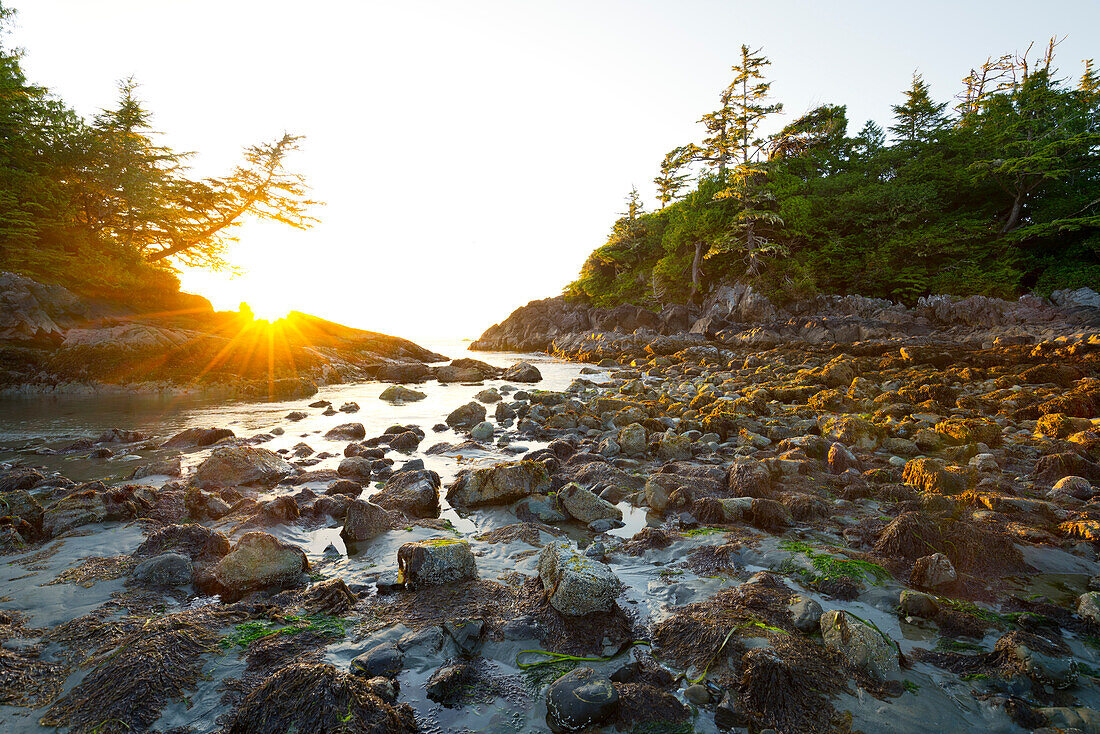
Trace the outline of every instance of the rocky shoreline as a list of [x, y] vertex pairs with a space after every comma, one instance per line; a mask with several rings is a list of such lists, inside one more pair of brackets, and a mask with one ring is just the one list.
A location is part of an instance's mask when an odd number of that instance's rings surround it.
[[[572, 304], [535, 302], [487, 332], [477, 344], [517, 350], [541, 344], [576, 362], [568, 381], [549, 389], [537, 364], [498, 367], [472, 358], [434, 367], [374, 395], [381, 407], [459, 395], [430, 427], [397, 422], [374, 436], [356, 418], [358, 402], [302, 401], [272, 429], [246, 438], [226, 429], [191, 429], [175, 436], [144, 436], [121, 430], [50, 450], [62, 455], [134, 454], [149, 460], [126, 481], [76, 482], [36, 464], [40, 446], [0, 470], [7, 603], [0, 603], [0, 715], [32, 732], [34, 721], [82, 732], [486, 731], [726, 731], [747, 732], [1100, 731], [1100, 341], [1084, 292], [1070, 309], [1052, 302], [927, 301], [922, 312], [881, 305], [858, 316], [867, 299], [840, 299], [828, 313], [707, 331], [699, 322], [715, 315], [669, 312], [666, 335], [619, 308], [617, 326]], [[45, 624], [10, 606], [28, 572], [40, 589], [68, 589], [75, 612]], [[778, 324], [793, 322], [805, 339], [787, 340]]]

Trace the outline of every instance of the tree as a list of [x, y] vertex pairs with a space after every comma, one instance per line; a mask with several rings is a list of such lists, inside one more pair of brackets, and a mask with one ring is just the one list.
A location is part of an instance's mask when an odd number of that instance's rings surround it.
[[659, 175], [653, 180], [658, 189], [658, 200], [661, 204], [662, 208], [668, 206], [687, 185], [690, 174], [680, 172], [698, 155], [699, 147], [693, 144], [675, 148], [667, 154], [662, 161]]
[[733, 115], [731, 120], [738, 154], [738, 163], [742, 165], [749, 164], [758, 157], [767, 141], [756, 137], [756, 132], [761, 122], [769, 115], [781, 112], [783, 108], [781, 103], [766, 103], [770, 95], [771, 82], [764, 82], [763, 68], [771, 63], [766, 57], [759, 55], [762, 49], [751, 50], [746, 44], [741, 46], [741, 63], [732, 66], [735, 76], [731, 86]]
[[895, 116], [895, 123], [889, 129], [896, 139], [905, 144], [923, 143], [928, 141], [948, 124], [943, 112], [947, 103], [936, 103], [931, 98], [929, 88], [920, 74], [915, 72], [912, 79], [912, 85], [905, 93], [906, 100], [903, 104], [891, 106]]

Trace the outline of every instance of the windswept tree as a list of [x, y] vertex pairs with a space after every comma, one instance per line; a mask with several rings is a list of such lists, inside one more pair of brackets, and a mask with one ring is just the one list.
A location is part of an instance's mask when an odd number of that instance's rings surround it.
[[689, 173], [682, 171], [698, 156], [699, 147], [694, 144], [675, 148], [667, 154], [661, 162], [659, 175], [654, 179], [654, 183], [657, 187], [657, 198], [662, 208], [667, 206], [678, 197], [680, 191], [684, 189], [691, 177]]

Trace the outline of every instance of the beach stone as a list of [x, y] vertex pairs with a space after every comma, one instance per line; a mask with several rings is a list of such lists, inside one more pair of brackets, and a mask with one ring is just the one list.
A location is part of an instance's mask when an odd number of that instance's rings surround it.
[[300, 421], [308, 417], [308, 413], [301, 411], [293, 411], [289, 413], [283, 418], [289, 421], [295, 422]]
[[485, 627], [484, 621], [479, 619], [456, 619], [446, 621], [443, 626], [444, 631], [451, 638], [462, 653], [469, 654], [475, 651], [481, 642]]
[[1067, 476], [1058, 480], [1052, 487], [1051, 494], [1055, 493], [1068, 495], [1080, 500], [1090, 500], [1094, 494], [1091, 482], [1087, 479], [1077, 476]]
[[1077, 602], [1076, 609], [1079, 616], [1095, 624], [1100, 625], [1100, 592], [1096, 591], [1089, 591], [1079, 596]]
[[460, 661], [453, 664], [442, 666], [432, 674], [426, 684], [426, 694], [428, 699], [437, 702], [446, 702], [457, 698], [459, 689], [468, 686], [479, 677], [477, 671], [472, 663], [465, 661]]
[[968, 463], [973, 468], [980, 472], [998, 472], [999, 466], [994, 455], [990, 453], [979, 453], [972, 457]]
[[621, 429], [618, 435], [618, 443], [621, 449], [622, 453], [628, 456], [644, 456], [647, 450], [647, 436], [646, 429], [641, 425], [637, 423], [631, 423]]
[[622, 520], [622, 511], [611, 503], [575, 483], [570, 483], [557, 492], [559, 501], [572, 518], [584, 523], [588, 524], [598, 520]]
[[438, 517], [440, 513], [440, 490], [441, 484], [439, 476], [436, 472], [428, 470], [405, 470], [397, 473], [390, 477], [383, 488], [371, 497], [371, 501], [388, 510], [403, 512], [412, 517], [425, 518]]
[[143, 585], [157, 587], [173, 587], [191, 583], [194, 571], [191, 559], [180, 553], [170, 552], [151, 557], [143, 561], [136, 566], [132, 575], [135, 582]]
[[17, 490], [30, 490], [45, 479], [41, 473], [33, 469], [21, 468], [17, 468], [0, 475], [0, 492], [7, 492]]
[[465, 471], [460, 473], [455, 482], [448, 487], [446, 496], [449, 503], [455, 506], [468, 506], [507, 504], [531, 495], [544, 493], [550, 489], [550, 478], [545, 466], [538, 462], [526, 460], [518, 462], [501, 464], [492, 467]]
[[484, 406], [476, 402], [471, 402], [461, 406], [450, 413], [446, 419], [447, 425], [453, 428], [471, 428], [482, 422], [486, 419], [487, 412]]
[[225, 446], [214, 449], [212, 454], [197, 467], [191, 478], [192, 484], [202, 487], [207, 486], [229, 487], [244, 485], [258, 485], [269, 486], [294, 473], [294, 468], [277, 454], [266, 449], [250, 446]]
[[841, 474], [850, 469], [861, 471], [862, 467], [861, 463], [852, 451], [840, 443], [835, 442], [830, 445], [827, 457], [827, 463], [830, 472], [834, 474]]
[[574, 616], [599, 611], [608, 611], [613, 608], [620, 589], [620, 583], [607, 565], [584, 557], [575, 552], [567, 541], [558, 541], [545, 546], [540, 554], [538, 566], [539, 574], [552, 606], [563, 614]]
[[597, 447], [597, 453], [608, 458], [613, 458], [620, 455], [621, 451], [621, 447], [615, 439], [609, 437], [602, 440]]
[[658, 443], [657, 454], [660, 459], [667, 461], [679, 461], [692, 458], [691, 441], [687, 436], [677, 434], [669, 428], [665, 433], [661, 434]]
[[916, 458], [907, 462], [903, 471], [903, 479], [904, 483], [926, 493], [945, 495], [956, 495], [966, 490], [970, 480], [970, 475], [967, 470], [961, 467], [946, 465], [943, 460], [932, 458]]
[[400, 385], [392, 385], [383, 390], [378, 399], [389, 402], [396, 403], [413, 402], [425, 399], [427, 396], [425, 393], [410, 389]]
[[476, 562], [468, 542], [460, 539], [441, 537], [402, 545], [398, 552], [398, 566], [406, 582], [414, 587], [441, 585], [477, 579]]
[[221, 559], [213, 569], [213, 575], [220, 590], [230, 598], [237, 598], [251, 591], [287, 585], [296, 582], [309, 567], [306, 555], [300, 548], [263, 532], [249, 532], [241, 537], [226, 556]]
[[489, 404], [498, 402], [502, 400], [501, 394], [495, 388], [489, 388], [478, 392], [474, 398], [480, 402]]
[[354, 542], [366, 540], [392, 529], [393, 525], [390, 515], [384, 508], [376, 504], [361, 499], [357, 499], [352, 501], [348, 508], [344, 526], [341, 532], [341, 537], [347, 541]]
[[375, 459], [368, 458], [364, 456], [354, 455], [341, 460], [337, 468], [337, 474], [342, 477], [351, 477], [363, 480], [369, 480], [372, 473]]
[[360, 410], [360, 406], [355, 401], [350, 401], [341, 405], [339, 409], [340, 412], [351, 413], [357, 412]]
[[37, 526], [43, 517], [44, 509], [37, 499], [25, 490], [21, 489], [0, 493], [0, 511], [5, 516], [18, 518], [32, 526]]
[[517, 519], [523, 522], [540, 522], [544, 524], [554, 524], [568, 521], [570, 518], [565, 515], [556, 499], [540, 494], [536, 494], [517, 502], [514, 509]]
[[947, 556], [942, 553], [935, 553], [917, 559], [910, 576], [910, 583], [918, 587], [930, 589], [952, 583], [957, 580], [957, 573]]
[[[168, 439], [161, 447], [168, 448], [189, 448], [210, 446], [224, 439], [236, 437], [232, 429], [220, 428], [190, 428], [177, 433]], [[114, 442], [113, 439], [105, 439], [102, 435], [100, 442]]]
[[581, 730], [594, 725], [599, 725], [611, 717], [617, 711], [619, 699], [617, 690], [610, 680], [596, 673], [592, 668], [580, 667], [560, 677], [549, 686], [546, 693], [546, 704], [548, 715], [560, 730], [572, 732]]
[[819, 603], [809, 597], [795, 596], [789, 604], [795, 628], [804, 633], [810, 634], [817, 631], [820, 627], [820, 621], [823, 614], [823, 610]]
[[[143, 432], [116, 428], [112, 428], [105, 431], [96, 439], [95, 443], [134, 443], [148, 439], [148, 435]], [[226, 431], [229, 429], [193, 429], [199, 431]], [[209, 445], [215, 441], [221, 439], [215, 439], [204, 445]], [[232, 436], [232, 430], [227, 435]]]
[[335, 426], [324, 434], [326, 439], [333, 440], [342, 440], [353, 441], [362, 440], [366, 435], [366, 431], [363, 423], [346, 423]]
[[343, 495], [354, 499], [362, 493], [363, 485], [359, 482], [349, 479], [337, 479], [329, 484], [324, 493], [329, 496], [338, 495]]
[[153, 463], [139, 467], [134, 471], [130, 478], [133, 479], [139, 479], [151, 476], [157, 476], [180, 477], [182, 474], [182, 461], [180, 456], [174, 456], [176, 457], [166, 458]]
[[393, 678], [400, 674], [404, 666], [403, 654], [395, 643], [381, 643], [352, 659], [349, 666], [349, 672], [360, 677], [371, 678], [378, 676], [386, 678]]
[[825, 646], [839, 653], [851, 664], [864, 669], [878, 678], [884, 678], [886, 674], [900, 670], [895, 648], [876, 630], [867, 625], [850, 618], [844, 611], [831, 610], [824, 613], [821, 619], [821, 627]]
[[494, 417], [499, 422], [506, 421], [515, 418], [516, 414], [515, 410], [510, 404], [503, 402], [498, 402], [494, 411]]
[[506, 381], [514, 382], [531, 383], [537, 382], [542, 380], [542, 376], [539, 370], [533, 365], [528, 362], [523, 361], [517, 363], [505, 370], [501, 378]]
[[710, 703], [711, 699], [711, 695], [706, 686], [699, 684], [694, 684], [687, 687], [684, 691], [684, 695], [685, 699], [694, 704], [702, 706]]
[[478, 441], [487, 441], [492, 439], [495, 431], [493, 424], [488, 421], [483, 421], [471, 429], [470, 434], [471, 438]]
[[422, 440], [422, 436], [413, 431], [403, 431], [396, 434], [392, 434], [392, 438], [389, 439], [389, 444], [392, 449], [404, 452], [415, 450]]
[[899, 607], [904, 615], [925, 619], [931, 619], [935, 617], [938, 611], [938, 605], [933, 597], [921, 592], [910, 590], [902, 590], [900, 597]]

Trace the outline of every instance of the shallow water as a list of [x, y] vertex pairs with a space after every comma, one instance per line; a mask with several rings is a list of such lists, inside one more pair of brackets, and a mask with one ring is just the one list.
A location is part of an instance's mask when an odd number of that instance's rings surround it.
[[[95, 437], [108, 428], [138, 429], [160, 439], [189, 427], [228, 427], [244, 438], [282, 428], [286, 432], [260, 444], [274, 451], [304, 442], [317, 451], [335, 454], [311, 469], [336, 468], [347, 442], [324, 439], [324, 433], [339, 423], [362, 422], [369, 438], [396, 424], [419, 424], [427, 434], [419, 449], [406, 458], [420, 458], [448, 484], [462, 467], [516, 459], [497, 445], [467, 456], [427, 455], [422, 451], [439, 442], [460, 443], [464, 438], [450, 430], [434, 433], [432, 427], [481, 390], [505, 384], [492, 379], [477, 385], [427, 383], [413, 387], [428, 394], [424, 401], [395, 406], [377, 399], [386, 383], [367, 383], [327, 386], [311, 398], [277, 402], [231, 402], [203, 396], [67, 396], [0, 399], [0, 460], [58, 471], [72, 479], [123, 482], [133, 470], [166, 452], [116, 447], [120, 454], [109, 459], [90, 459], [85, 452], [53, 454], [79, 437]], [[85, 585], [49, 582], [84, 559], [130, 554], [144, 538], [139, 524], [109, 523], [90, 526], [25, 554], [0, 558], [0, 609], [26, 613], [30, 627], [54, 626], [92, 612], [124, 588], [122, 579]], [[724, 533], [689, 536], [637, 558], [617, 553], [609, 563], [625, 587], [619, 603], [645, 628], [668, 617], [672, 607], [703, 600], [759, 569], [778, 570], [792, 558], [775, 537], [760, 532], [757, 542], [740, 544], [734, 561], [744, 572], [737, 576], [701, 577], [678, 565], [697, 547], [728, 543]], [[852, 713], [854, 728], [866, 731], [1022, 732], [1002, 712], [976, 700], [970, 687], [933, 666], [918, 663], [896, 675], [912, 689], [898, 698], [883, 702], [861, 693], [839, 696], [833, 704]], [[542, 692], [525, 688], [516, 655], [539, 644], [537, 640], [486, 643], [481, 654], [498, 674], [516, 682], [516, 688], [483, 703], [449, 709], [425, 699], [426, 679], [454, 650], [412, 664], [401, 675], [399, 700], [415, 707], [423, 732], [547, 732]], [[348, 549], [339, 536], [340, 524], [325, 526], [279, 525], [265, 530], [304, 548], [316, 573], [354, 585], [371, 583], [379, 573], [396, 569], [397, 549], [404, 543], [441, 534], [421, 526], [390, 532]], [[506, 508], [490, 508], [462, 516], [443, 500], [443, 516], [472, 544], [481, 578], [497, 580], [510, 573], [537, 575], [537, 555], [523, 542], [488, 544], [472, 536], [517, 521]], [[899, 583], [871, 586], [853, 602], [841, 605], [801, 586], [795, 578], [785, 582], [828, 609], [840, 606], [875, 624], [899, 644], [902, 653], [934, 645], [938, 635], [933, 624], [899, 619], [895, 610]], [[195, 690], [184, 701], [168, 704], [154, 728], [160, 730], [189, 725], [200, 731], [215, 730], [214, 719], [227, 711], [221, 701], [223, 681], [241, 675], [245, 663], [236, 651], [211, 654]], [[1022, 594], [1036, 593], [1061, 602], [1079, 593], [1096, 566], [1058, 548], [1028, 549], [1026, 560], [1047, 573], [1005, 580]], [[504, 367], [522, 359], [536, 363], [543, 375], [539, 389], [561, 390], [579, 375], [582, 365], [538, 355], [464, 353], [465, 343], [424, 345], [452, 357], [470, 356]], [[344, 670], [358, 654], [407, 630], [390, 628], [362, 640], [343, 639], [325, 648], [325, 660]], [[0, 706], [0, 732], [46, 732], [37, 722], [44, 712]], [[644, 509], [621, 503], [626, 526], [613, 533], [631, 537], [648, 522], [658, 522]], [[319, 399], [360, 404], [359, 412], [327, 416], [307, 404]], [[1072, 639], [1074, 655], [1099, 669], [1096, 651]], [[1100, 705], [1100, 691], [1081, 685], [1076, 696], [1083, 704]], [[711, 715], [699, 714], [693, 722], [695, 732], [716, 732]], [[579, 547], [587, 544], [591, 534], [576, 528], [562, 528]], [[211, 449], [184, 453], [185, 468], [201, 462]], [[613, 662], [591, 664], [608, 673], [631, 658], [629, 651]], [[79, 668], [66, 681], [66, 691], [76, 685], [87, 671]], [[291, 411], [305, 411], [309, 417], [295, 423], [284, 418]], [[297, 492], [300, 487], [276, 487], [270, 494]], [[998, 636], [992, 632], [982, 643], [989, 650]], [[168, 478], [149, 477], [140, 482], [156, 485]], [[60, 649], [46, 648], [45, 660], [59, 655]], [[585, 377], [598, 382], [608, 379], [603, 372]], [[231, 524], [215, 524], [230, 535]], [[402, 454], [389, 452], [399, 467]], [[545, 444], [524, 442], [527, 450]], [[323, 490], [323, 483], [301, 485]]]

